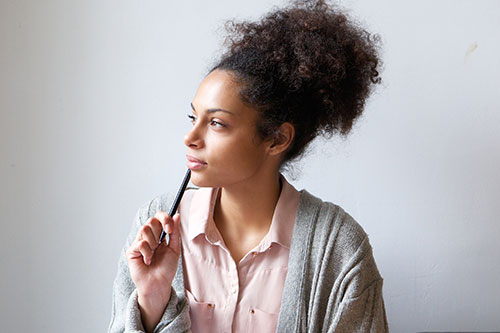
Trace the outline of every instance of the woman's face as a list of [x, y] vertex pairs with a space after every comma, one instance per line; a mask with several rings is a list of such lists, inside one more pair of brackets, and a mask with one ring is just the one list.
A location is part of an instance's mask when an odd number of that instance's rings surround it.
[[[187, 149], [187, 164], [191, 171], [191, 182], [197, 186], [204, 187], [223, 187], [246, 181], [252, 181], [252, 177], [258, 177], [265, 164], [266, 156], [266, 143], [258, 138], [256, 131], [257, 112], [243, 104], [238, 95], [239, 86], [232, 81], [229, 72], [221, 70], [214, 70], [202, 81], [192, 102], [192, 113], [187, 116], [191, 118], [193, 126], [183, 139]], [[201, 164], [189, 162], [190, 156], [205, 162]]]

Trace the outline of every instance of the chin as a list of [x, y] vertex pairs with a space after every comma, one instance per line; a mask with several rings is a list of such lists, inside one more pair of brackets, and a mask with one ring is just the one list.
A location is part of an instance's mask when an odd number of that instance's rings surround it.
[[191, 170], [191, 178], [190, 180], [192, 184], [198, 187], [207, 187], [216, 188], [221, 187], [232, 186], [242, 182], [246, 182], [254, 174], [251, 172], [234, 172], [230, 166], [226, 168], [214, 168], [210, 169], [204, 168], [200, 170]]
[[214, 183], [211, 177], [205, 173], [201, 171], [201, 172], [196, 170], [192, 170], [191, 174], [191, 178], [190, 180], [192, 184], [198, 187], [217, 187], [219, 186], [215, 183]]

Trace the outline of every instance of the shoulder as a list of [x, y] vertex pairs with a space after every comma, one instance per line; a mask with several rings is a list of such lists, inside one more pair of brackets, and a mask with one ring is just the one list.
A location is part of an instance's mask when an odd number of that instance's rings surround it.
[[[360, 224], [340, 206], [331, 202], [323, 200], [302, 189], [301, 211], [297, 216], [296, 227], [300, 227], [296, 235], [296, 252], [304, 251], [307, 261], [317, 262], [320, 257], [321, 265], [313, 268], [322, 274], [327, 274], [333, 277], [345, 277], [348, 272], [356, 271], [359, 279], [370, 282], [381, 278], [373, 257], [373, 253], [368, 235]], [[304, 232], [304, 236], [299, 235]]]
[[367, 235], [363, 228], [352, 216], [339, 205], [322, 199], [308, 192], [308, 191], [304, 189], [300, 191], [301, 193], [301, 198], [297, 214], [314, 224], [314, 228], [320, 230], [329, 230], [333, 232], [338, 230], [344, 236], [349, 238], [353, 241], [365, 238]]
[[301, 199], [297, 216], [297, 225], [301, 223], [311, 231], [311, 241], [316, 244], [323, 247], [333, 247], [338, 250], [336, 253], [341, 253], [347, 257], [352, 257], [362, 246], [366, 252], [369, 248], [368, 235], [360, 224], [347, 212], [339, 205], [329, 201], [324, 200], [314, 195], [303, 189], [301, 191]]

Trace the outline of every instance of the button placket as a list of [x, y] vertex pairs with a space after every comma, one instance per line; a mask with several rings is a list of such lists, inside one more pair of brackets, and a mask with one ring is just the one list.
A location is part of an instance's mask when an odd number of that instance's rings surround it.
[[233, 321], [237, 308], [239, 285], [238, 274], [237, 267], [233, 260], [229, 260], [229, 266], [228, 276], [230, 283], [230, 292], [228, 296], [228, 312], [230, 320], [228, 324], [232, 327], [232, 324], [229, 324]]

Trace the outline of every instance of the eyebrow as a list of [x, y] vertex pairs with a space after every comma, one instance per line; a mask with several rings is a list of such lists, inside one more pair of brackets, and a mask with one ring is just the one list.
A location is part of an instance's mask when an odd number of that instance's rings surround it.
[[[224, 112], [228, 113], [232, 115], [234, 115], [234, 113], [230, 112], [230, 111], [219, 108], [209, 108], [211, 109], [207, 109], [206, 112], [209, 113], [220, 112]], [[190, 103], [192, 110], [196, 111], [192, 103]]]

